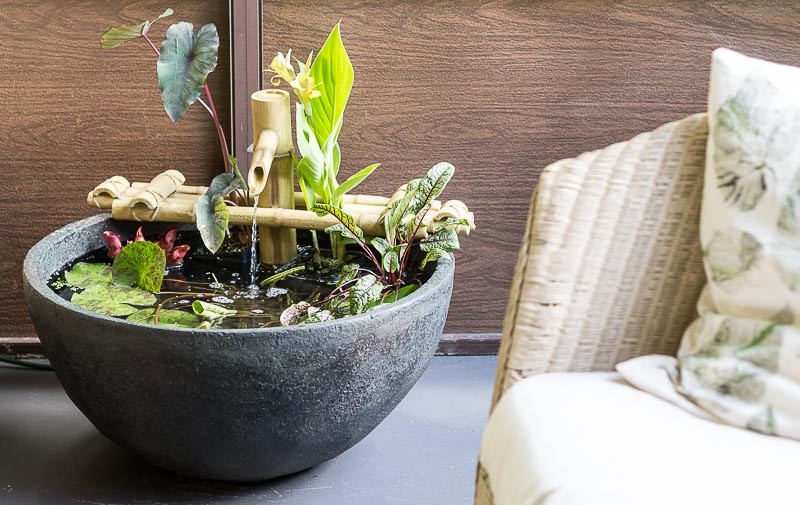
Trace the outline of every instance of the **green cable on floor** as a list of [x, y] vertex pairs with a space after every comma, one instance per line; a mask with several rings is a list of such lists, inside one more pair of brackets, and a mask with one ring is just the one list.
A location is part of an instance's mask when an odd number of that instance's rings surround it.
[[48, 364], [42, 364], [28, 361], [20, 360], [15, 359], [7, 356], [0, 356], [0, 362], [5, 363], [12, 364], [18, 366], [30, 368], [40, 370], [53, 371], [52, 367]]

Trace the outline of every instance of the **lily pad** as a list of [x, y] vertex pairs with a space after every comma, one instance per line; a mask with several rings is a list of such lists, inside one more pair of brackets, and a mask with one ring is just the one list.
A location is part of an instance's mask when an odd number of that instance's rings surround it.
[[156, 292], [160, 291], [166, 265], [166, 257], [164, 252], [157, 244], [145, 241], [139, 241], [126, 245], [115, 259], [112, 266], [112, 279], [116, 284], [141, 288], [151, 292]]
[[157, 300], [153, 294], [138, 288], [117, 285], [110, 283], [102, 285], [97, 285], [87, 288], [83, 292], [73, 294], [71, 301], [77, 306], [90, 311], [109, 316], [126, 316], [137, 312], [137, 306], [152, 306]]
[[[157, 326], [168, 326], [186, 328], [195, 328], [202, 320], [194, 314], [184, 311], [172, 309], [163, 309], [159, 311]], [[148, 324], [155, 324], [154, 319], [155, 308], [148, 308], [139, 310], [131, 314], [127, 319], [127, 321]]]
[[87, 288], [98, 285], [102, 285], [110, 283], [112, 278], [112, 271], [111, 266], [103, 263], [96, 263], [78, 262], [71, 269], [65, 272], [65, 279], [72, 287]]

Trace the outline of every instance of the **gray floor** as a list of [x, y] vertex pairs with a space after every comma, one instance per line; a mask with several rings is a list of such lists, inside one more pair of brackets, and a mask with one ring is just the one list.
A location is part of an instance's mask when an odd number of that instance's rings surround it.
[[26, 370], [0, 364], [0, 505], [65, 504], [141, 505], [268, 504], [338, 505], [383, 504], [443, 505], [471, 503], [474, 471], [481, 431], [488, 409], [495, 357], [482, 357], [437, 357], [420, 381], [399, 406], [371, 435], [343, 455], [316, 468], [285, 478], [257, 485], [243, 485], [189, 480], [161, 470], [140, 461], [99, 434], [67, 399], [52, 373]]

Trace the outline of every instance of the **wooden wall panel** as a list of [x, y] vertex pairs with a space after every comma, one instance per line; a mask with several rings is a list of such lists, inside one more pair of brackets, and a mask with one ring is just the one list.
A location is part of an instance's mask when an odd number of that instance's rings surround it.
[[[155, 71], [155, 56], [142, 40], [108, 51], [99, 50], [99, 37], [109, 26], [151, 19], [171, 5], [177, 15], [165, 21], [186, 20], [199, 25], [214, 21], [221, 34], [220, 63], [209, 81], [225, 125], [229, 123], [228, 0], [172, 0], [167, 4], [159, 0], [123, 0], [41, 1], [3, 0], [0, 4], [0, 132], [0, 170], [4, 180], [0, 195], [0, 337], [29, 337], [34, 335], [22, 298], [21, 263], [30, 245], [65, 223], [94, 214], [84, 206], [86, 194], [99, 181], [118, 172], [142, 181], [167, 168], [179, 168], [192, 181], [203, 182], [222, 168], [216, 134], [209, 116], [197, 105], [177, 124], [172, 125], [161, 104]], [[150, 32], [161, 40], [169, 23], [160, 22]]]
[[464, 333], [499, 332], [530, 197], [541, 168], [554, 161], [606, 145], [704, 109], [711, 50], [723, 45], [757, 56], [800, 65], [800, 2], [749, 0], [732, 1], [596, 0], [496, 1], [478, 0], [307, 0], [303, 2], [276, 0], [265, 3], [265, 69], [275, 51], [291, 48], [301, 57], [321, 46], [332, 24], [341, 19], [345, 42], [356, 70], [356, 83], [347, 112], [341, 141], [344, 175], [375, 161], [384, 163], [362, 189], [385, 194], [441, 159], [454, 162], [458, 171], [445, 196], [459, 195], [476, 213], [479, 229], [463, 242], [449, 322], [445, 331]]
[[[666, 2], [659, 0], [614, 1], [358, 0], [265, 1], [265, 58], [291, 46], [299, 56], [321, 45], [331, 25], [339, 19], [358, 75], [342, 138], [345, 175], [376, 160], [385, 164], [363, 187], [368, 192], [386, 193], [439, 160], [450, 160], [459, 170], [447, 194], [462, 197], [478, 215], [479, 230], [463, 241], [448, 332], [499, 333], [529, 198], [541, 168], [552, 161], [617, 141], [704, 108], [710, 51], [721, 45], [790, 64], [800, 64], [800, 3], [759, 0]], [[161, 109], [152, 56], [144, 47], [126, 47], [101, 53], [96, 41], [104, 29], [121, 21], [132, 22], [155, 15], [168, 5], [152, 0], [84, 0], [72, 2], [4, 0], [0, 5], [0, 162], [5, 184], [0, 199], [0, 337], [33, 335], [21, 297], [21, 265], [25, 252], [35, 241], [62, 224], [91, 214], [80, 203], [96, 181], [118, 171], [143, 179], [164, 168], [179, 167], [193, 180], [205, 180], [220, 168], [212, 123], [198, 107], [173, 126]], [[227, 0], [172, 0], [177, 19], [217, 23], [227, 52]], [[225, 57], [211, 80], [216, 100], [226, 117], [228, 70]], [[153, 30], [161, 36], [167, 24]]]

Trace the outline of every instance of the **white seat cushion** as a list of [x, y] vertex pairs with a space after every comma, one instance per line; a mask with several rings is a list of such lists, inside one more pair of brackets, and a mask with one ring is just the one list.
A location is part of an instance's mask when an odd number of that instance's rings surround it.
[[615, 373], [560, 373], [535, 376], [516, 383], [502, 398], [491, 416], [483, 437], [480, 461], [487, 474], [496, 505], [708, 505], [799, 504], [800, 500], [798, 469], [800, 462], [800, 442], [760, 434], [699, 418], [665, 401], [629, 386]]

